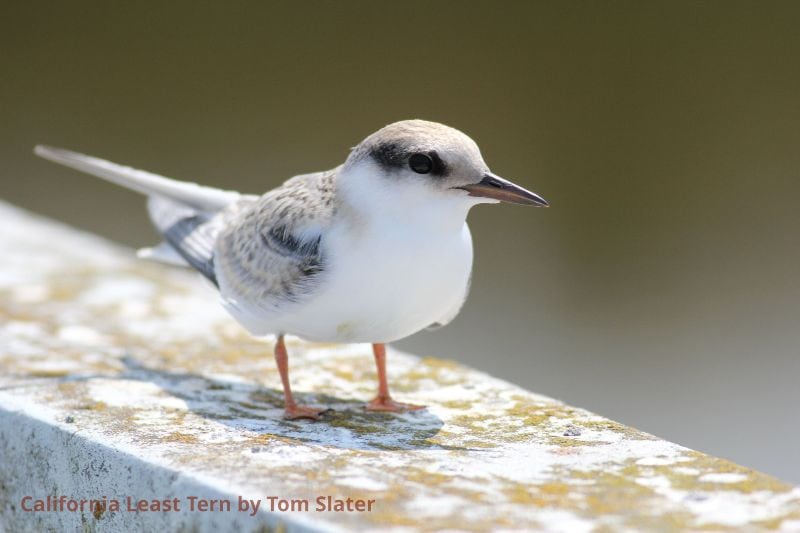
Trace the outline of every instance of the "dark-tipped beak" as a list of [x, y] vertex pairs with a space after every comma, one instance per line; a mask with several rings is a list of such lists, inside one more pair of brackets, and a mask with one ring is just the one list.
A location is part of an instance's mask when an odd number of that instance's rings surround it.
[[538, 195], [496, 175], [487, 172], [482, 180], [477, 183], [457, 187], [455, 188], [466, 190], [470, 196], [488, 198], [510, 203], [548, 207], [548, 202]]

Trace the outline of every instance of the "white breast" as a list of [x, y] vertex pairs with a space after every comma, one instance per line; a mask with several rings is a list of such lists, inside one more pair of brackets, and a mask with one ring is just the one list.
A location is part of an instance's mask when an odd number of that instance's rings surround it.
[[324, 286], [318, 295], [292, 315], [281, 318], [279, 326], [282, 330], [310, 340], [329, 342], [390, 342], [410, 335], [436, 322], [449, 321], [457, 312], [466, 297], [472, 265], [472, 244], [469, 229], [465, 222], [455, 231], [432, 230], [418, 225], [398, 226], [395, 221], [388, 220], [384, 223], [374, 223], [356, 233], [349, 224], [342, 224], [332, 229], [325, 239], [325, 252], [328, 259]]

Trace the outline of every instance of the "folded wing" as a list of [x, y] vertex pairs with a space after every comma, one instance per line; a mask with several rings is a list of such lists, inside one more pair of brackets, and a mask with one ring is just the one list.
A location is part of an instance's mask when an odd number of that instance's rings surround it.
[[216, 272], [224, 302], [229, 311], [254, 334], [275, 333], [273, 318], [297, 308], [315, 295], [326, 272], [327, 260], [324, 245], [325, 230], [330, 227], [336, 208], [334, 189], [337, 168], [331, 171], [298, 176], [264, 195], [228, 223], [220, 233], [217, 246]]

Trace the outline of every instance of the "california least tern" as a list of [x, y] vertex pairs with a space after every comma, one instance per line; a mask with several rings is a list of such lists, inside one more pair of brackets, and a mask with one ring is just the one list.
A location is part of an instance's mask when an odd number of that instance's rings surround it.
[[285, 418], [318, 418], [323, 409], [295, 404], [290, 385], [284, 335], [291, 334], [312, 341], [345, 343], [372, 342], [379, 382], [378, 395], [365, 407], [374, 411], [414, 410], [422, 407], [394, 401], [389, 392], [386, 374], [385, 343], [399, 340], [423, 329], [448, 324], [460, 311], [468, 292], [473, 259], [472, 239], [466, 220], [470, 208], [478, 204], [504, 202], [547, 207], [545, 199], [490, 172], [475, 142], [462, 132], [439, 123], [417, 120], [395, 122], [372, 134], [352, 149], [345, 162], [332, 170], [296, 176], [261, 197], [179, 181], [63, 149], [36, 146], [36, 155], [102, 178], [148, 196], [148, 214], [165, 241], [155, 247], [140, 250], [140, 257], [193, 267], [218, 288], [224, 308], [254, 336], [276, 334], [275, 355], [284, 390]]

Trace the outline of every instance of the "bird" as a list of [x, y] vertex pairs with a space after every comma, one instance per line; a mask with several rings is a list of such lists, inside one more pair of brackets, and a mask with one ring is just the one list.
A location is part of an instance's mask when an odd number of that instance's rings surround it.
[[328, 409], [297, 404], [290, 386], [286, 334], [319, 343], [371, 343], [378, 376], [377, 396], [364, 406], [369, 411], [397, 412], [414, 411], [425, 407], [399, 402], [390, 394], [386, 369], [386, 345], [425, 329], [442, 327], [454, 319], [465, 302], [470, 286], [474, 249], [466, 217], [473, 206], [500, 202], [545, 207], [549, 205], [541, 196], [491, 172], [475, 142], [463, 132], [440, 123], [416, 119], [394, 122], [371, 134], [351, 149], [343, 164], [326, 171], [298, 175], [262, 195], [246, 194], [180, 181], [64, 149], [37, 145], [33, 151], [40, 157], [104, 179], [147, 196], [148, 216], [164, 240], [158, 245], [138, 251], [140, 257], [195, 269], [217, 288], [223, 308], [253, 336], [275, 335], [274, 355], [283, 388], [285, 419], [318, 419]]

